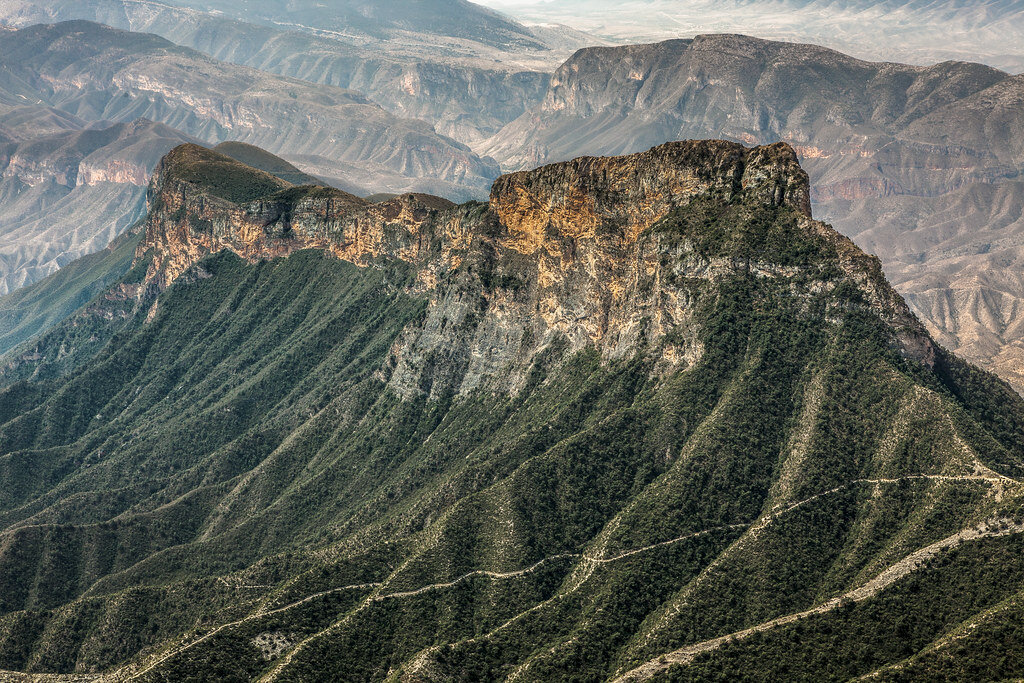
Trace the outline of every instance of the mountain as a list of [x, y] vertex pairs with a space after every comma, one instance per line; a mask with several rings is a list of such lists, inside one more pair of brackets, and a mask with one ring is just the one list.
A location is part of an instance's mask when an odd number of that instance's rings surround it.
[[[469, 145], [480, 142], [541, 101], [551, 71], [577, 48], [606, 42], [562, 27], [524, 27], [469, 3], [403, 3], [400, 9], [386, 3], [362, 3], [354, 16], [351, 5], [331, 4], [330, 11], [321, 2], [315, 12], [296, 13], [296, 3], [290, 3], [288, 13], [270, 12], [251, 3], [234, 3], [215, 12], [143, 0], [55, 0], [44, 4], [30, 0], [0, 1], [0, 21], [21, 27], [37, 23], [85, 19], [137, 32], [154, 33], [222, 60], [286, 76], [356, 90], [397, 116], [427, 120], [440, 132]], [[353, 20], [339, 23], [343, 11]]]
[[400, 36], [409, 32], [469, 40], [505, 49], [520, 47], [539, 49], [546, 47], [525, 27], [498, 13], [466, 0], [418, 0], [412, 3], [405, 0], [338, 0], [328, 5], [317, 0], [258, 0], [242, 4], [223, 0], [208, 0], [201, 2], [190, 0], [174, 0], [170, 4], [197, 10], [218, 12], [235, 19], [301, 27], [306, 29], [339, 32], [349, 35], [365, 35], [369, 37]]
[[355, 92], [277, 76], [245, 67], [220, 62], [152, 35], [123, 32], [86, 21], [27, 27], [9, 35], [0, 46], [0, 63], [13, 81], [31, 90], [32, 96], [47, 105], [86, 120], [123, 121], [143, 117], [166, 124], [202, 140], [214, 143], [230, 140], [254, 144], [280, 155], [304, 158], [303, 171], [321, 176], [316, 159], [327, 159], [342, 165], [350, 182], [363, 187], [393, 191], [428, 189], [458, 198], [482, 194], [498, 172], [494, 163], [480, 158], [463, 145], [437, 134], [428, 123], [394, 117]]
[[[733, 35], [713, 35], [656, 44], [581, 50], [557, 71], [542, 105], [509, 125], [481, 147], [511, 170], [588, 154], [623, 154], [682, 137], [722, 137], [752, 144], [788, 140], [796, 149], [811, 178], [816, 213], [882, 259], [889, 276], [939, 338], [963, 355], [1024, 388], [1024, 343], [1019, 318], [1024, 292], [1002, 268], [1020, 260], [1021, 173], [1024, 168], [1024, 79], [980, 64], [950, 62], [924, 67], [862, 61], [821, 47], [768, 41]], [[969, 200], [994, 193], [1002, 198], [993, 204]], [[953, 208], [966, 203], [972, 208], [963, 215]]]
[[1022, 614], [1024, 403], [1008, 386], [937, 346], [882, 275], [880, 263], [810, 214], [810, 184], [792, 148], [714, 141], [670, 143], [629, 157], [580, 159], [501, 177], [486, 202], [458, 205], [425, 195], [404, 195], [375, 204], [335, 189], [293, 185], [213, 151], [189, 144], [171, 151], [155, 172], [131, 270], [72, 317], [3, 357], [0, 398], [0, 665], [9, 671], [62, 674], [47, 680], [361, 680], [665, 680], [834, 678], [1011, 679], [1023, 674], [1017, 652]]
[[194, 139], [167, 126], [142, 119], [130, 123], [90, 125], [74, 117], [42, 107], [21, 106], [0, 112], [0, 126], [7, 140], [0, 143], [0, 293], [5, 294], [45, 276], [79, 257], [103, 249], [113, 238], [145, 215], [144, 198], [150, 171], [170, 149]]
[[[112, 284], [126, 275], [131, 268], [134, 252], [141, 238], [141, 222], [137, 222], [99, 251], [71, 262], [45, 278], [19, 288], [0, 298], [0, 354], [5, 353], [25, 341], [54, 327], [105, 291]], [[302, 172], [284, 160], [263, 150], [243, 143], [227, 142], [217, 146], [214, 151], [284, 181], [279, 187], [294, 185], [324, 185], [321, 180]], [[149, 171], [156, 163], [143, 163], [132, 175], [133, 179], [145, 178], [148, 186]], [[145, 213], [145, 185], [131, 211]], [[102, 219], [109, 206], [92, 207]], [[78, 224], [74, 234], [80, 236], [85, 232], [83, 224]], [[76, 203], [85, 201], [80, 192], [74, 199]], [[101, 241], [105, 235], [100, 233], [94, 240]]]
[[867, 59], [928, 64], [946, 60], [978, 61], [1016, 73], [1024, 72], [1024, 48], [1018, 39], [1024, 29], [1024, 5], [1017, 0], [692, 0], [683, 3], [670, 0], [487, 0], [483, 2], [529, 22], [558, 22], [621, 42], [651, 42], [710, 33], [744, 33], [770, 39], [822, 44]]

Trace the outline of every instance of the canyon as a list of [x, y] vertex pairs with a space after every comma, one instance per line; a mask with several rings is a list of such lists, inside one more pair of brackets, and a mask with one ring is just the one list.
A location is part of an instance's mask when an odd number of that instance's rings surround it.
[[[87, 129], [85, 123], [67, 116], [60, 121], [74, 128], [35, 132], [8, 126], [8, 141], [0, 142], [0, 264], [0, 292], [5, 294], [45, 277], [75, 259], [100, 250], [145, 214], [144, 198], [152, 167], [172, 148], [194, 139], [169, 127], [141, 119], [137, 121]], [[16, 122], [26, 115], [43, 118], [48, 112], [42, 107], [27, 112], [19, 107], [0, 114], [0, 123]]]

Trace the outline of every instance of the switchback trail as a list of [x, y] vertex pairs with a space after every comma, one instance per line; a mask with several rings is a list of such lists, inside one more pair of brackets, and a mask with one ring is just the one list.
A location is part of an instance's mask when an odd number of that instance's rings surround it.
[[674, 665], [687, 665], [700, 654], [718, 649], [727, 642], [742, 640], [752, 635], [780, 627], [810, 616], [831, 612], [845, 602], [859, 602], [874, 596], [914, 571], [941, 552], [949, 550], [963, 543], [983, 538], [1011, 535], [1024, 532], [1024, 524], [1018, 524], [1006, 518], [986, 521], [974, 527], [966, 529], [908, 555], [861, 586], [808, 610], [779, 617], [746, 629], [684, 647], [651, 660], [614, 679], [613, 683], [633, 683], [646, 680]]
[[[612, 563], [719, 531], [745, 530], [755, 533], [789, 512], [816, 500], [860, 484], [891, 484], [906, 480], [963, 481], [981, 481], [1020, 484], [1015, 480], [1000, 476], [966, 475], [962, 476], [917, 474], [888, 479], [865, 479], [855, 480], [792, 504], [775, 506], [768, 514], [754, 522], [720, 526], [689, 533], [672, 539], [606, 556], [576, 553], [564, 553], [546, 557], [525, 568], [506, 572], [474, 570], [449, 581], [431, 584], [414, 589], [369, 595], [339, 621], [299, 643], [260, 680], [273, 681], [304, 643], [319, 637], [350, 619], [372, 604], [388, 600], [412, 597], [452, 587], [475, 577], [484, 577], [497, 580], [512, 579], [532, 574], [548, 563], [563, 559], [581, 559], [577, 568], [584, 569], [582, 577], [567, 593], [560, 593], [514, 617], [491, 632], [496, 633], [522, 617], [580, 588], [590, 577], [597, 566]], [[861, 600], [874, 594], [913, 570], [913, 562], [947, 548], [952, 539], [961, 538], [957, 543], [986, 535], [1000, 535], [992, 532], [970, 536], [971, 530], [958, 534], [920, 550], [891, 567], [864, 586], [805, 612], [776, 619], [740, 632], [687, 647], [664, 656], [670, 664], [689, 661], [700, 652], [715, 649], [728, 639], [745, 637], [753, 633], [783, 625], [807, 615], [829, 611], [837, 606], [841, 600]], [[139, 670], [131, 671], [128, 667], [106, 674], [99, 674], [88, 680], [116, 683], [137, 680], [177, 656], [229, 629], [264, 617], [286, 612], [323, 597], [344, 591], [379, 589], [386, 585], [387, 581], [347, 585], [314, 593], [282, 606], [269, 610], [260, 609], [240, 619], [223, 624], [204, 634], [181, 644], [158, 656]], [[659, 669], [656, 661], [647, 663], [620, 677], [621, 681], [644, 680], [635, 676]], [[0, 672], [0, 681], [33, 681], [16, 672]], [[69, 683], [84, 679], [78, 677], [56, 675], [41, 680]], [[861, 597], [853, 597], [870, 588], [874, 591]], [[902, 570], [909, 561], [912, 568]]]

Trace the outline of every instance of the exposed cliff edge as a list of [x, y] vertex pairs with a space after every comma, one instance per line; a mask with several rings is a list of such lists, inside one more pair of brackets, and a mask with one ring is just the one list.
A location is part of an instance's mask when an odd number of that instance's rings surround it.
[[[156, 170], [149, 192], [150, 214], [135, 258], [151, 258], [139, 292], [160, 292], [207, 256], [226, 248], [249, 261], [284, 256], [302, 249], [318, 248], [363, 267], [381, 258], [409, 263], [415, 282], [410, 288], [430, 298], [425, 320], [404, 332], [382, 373], [400, 395], [466, 393], [484, 385], [514, 392], [523, 386], [534, 363], [552, 346], [571, 353], [592, 345], [610, 360], [643, 351], [657, 354], [670, 367], [694, 363], [702, 353], [694, 314], [708, 286], [740, 274], [780, 283], [809, 301], [853, 285], [861, 302], [871, 307], [891, 328], [905, 354], [930, 364], [936, 350], [901, 298], [887, 285], [878, 262], [826, 225], [811, 219], [808, 179], [791, 147], [782, 143], [750, 149], [724, 140], [668, 143], [639, 154], [610, 158], [585, 158], [503, 176], [493, 185], [490, 202], [459, 205], [425, 195], [404, 195], [376, 205], [338, 190], [309, 186], [297, 187], [203, 148], [186, 144], [170, 153]], [[705, 226], [687, 227], [698, 210]], [[828, 305], [850, 305], [846, 299], [831, 297]], [[713, 245], [706, 237], [722, 229]]]

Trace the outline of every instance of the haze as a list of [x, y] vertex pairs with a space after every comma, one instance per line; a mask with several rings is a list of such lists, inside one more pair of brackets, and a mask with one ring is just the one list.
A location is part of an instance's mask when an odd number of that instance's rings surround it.
[[608, 39], [626, 42], [645, 42], [717, 32], [734, 32], [766, 38], [818, 43], [866, 59], [926, 64], [949, 60], [983, 62], [1014, 73], [1024, 72], [1024, 43], [1018, 38], [1024, 31], [1024, 3], [1019, 0], [941, 0], [934, 2], [895, 0], [781, 0], [775, 3], [761, 0], [484, 0], [480, 3], [507, 13], [522, 21], [566, 24]]

